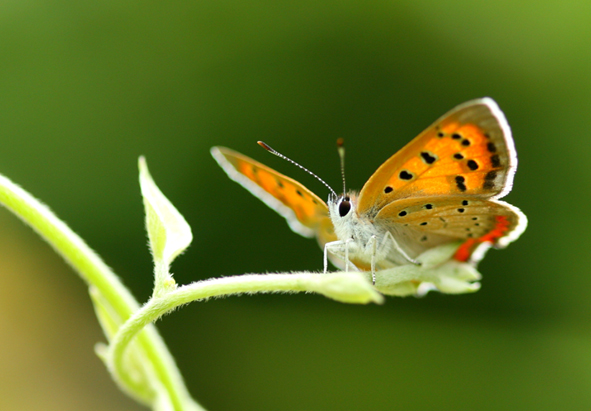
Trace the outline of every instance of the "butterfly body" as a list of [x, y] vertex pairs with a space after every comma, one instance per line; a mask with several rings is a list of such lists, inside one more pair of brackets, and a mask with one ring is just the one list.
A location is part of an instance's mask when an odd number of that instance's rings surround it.
[[230, 176], [286, 218], [294, 231], [306, 236], [315, 236], [328, 257], [337, 267], [344, 268], [351, 263], [356, 269], [373, 272], [403, 264], [416, 263], [416, 258], [426, 251], [439, 245], [456, 242], [460, 245], [454, 257], [460, 261], [478, 261], [490, 246], [503, 247], [518, 237], [526, 227], [527, 219], [517, 208], [498, 200], [511, 190], [517, 159], [511, 132], [503, 114], [493, 100], [485, 98], [465, 103], [450, 111], [381, 165], [358, 193], [352, 192], [340, 195], [331, 194], [326, 203], [298, 182], [230, 149], [219, 147], [212, 148], [212, 155]]
[[384, 224], [378, 219], [376, 221], [375, 216], [359, 214], [356, 207], [358, 199], [358, 194], [351, 192], [345, 195], [334, 198], [329, 198], [328, 207], [335, 234], [338, 240], [325, 244], [327, 252], [337, 256], [342, 260], [352, 262], [355, 268], [369, 270], [373, 264], [375, 269], [384, 269], [414, 261], [398, 246], [396, 241], [397, 227]]
[[335, 234], [338, 240], [326, 244], [327, 250], [344, 260], [352, 260], [364, 265], [371, 264], [372, 259], [375, 261], [383, 261], [390, 252], [391, 244], [386, 243], [377, 245], [378, 239], [385, 238], [386, 232], [383, 227], [375, 224], [370, 219], [365, 216], [360, 216], [355, 209], [357, 198], [356, 194], [350, 193], [346, 196], [341, 196], [335, 199], [329, 199], [328, 205], [329, 211]]

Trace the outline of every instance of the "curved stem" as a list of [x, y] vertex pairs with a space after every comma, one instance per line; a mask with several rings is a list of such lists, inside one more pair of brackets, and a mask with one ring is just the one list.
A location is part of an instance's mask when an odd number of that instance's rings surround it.
[[183, 286], [160, 297], [152, 298], [121, 327], [113, 338], [107, 358], [108, 367], [115, 373], [122, 367], [125, 351], [134, 336], [146, 326], [177, 307], [195, 301], [199, 301], [212, 297], [246, 293], [250, 294], [259, 293], [290, 292], [316, 292], [343, 302], [355, 303], [382, 302], [383, 298], [360, 273], [336, 273], [328, 274], [294, 273], [291, 274], [258, 274], [244, 275], [214, 279], [198, 282]]
[[[32, 228], [56, 250], [74, 269], [86, 283], [95, 287], [104, 297], [124, 322], [135, 312], [139, 309], [139, 305], [129, 291], [120, 280], [93, 250], [47, 207], [24, 190], [5, 177], [0, 175], [0, 201], [4, 206]], [[161, 383], [167, 391], [171, 402], [175, 410], [183, 410], [185, 404], [195, 410], [201, 409], [191, 398], [171, 354], [154, 327], [149, 327], [138, 339], [143, 350], [151, 361]], [[131, 383], [123, 374], [115, 374], [126, 383]]]

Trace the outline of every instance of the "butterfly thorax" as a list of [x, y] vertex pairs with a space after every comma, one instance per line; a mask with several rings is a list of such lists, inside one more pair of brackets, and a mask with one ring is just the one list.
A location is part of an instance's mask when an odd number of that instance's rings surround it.
[[357, 194], [351, 191], [347, 195], [343, 195], [336, 198], [330, 198], [328, 202], [329, 211], [336, 235], [340, 241], [346, 242], [343, 247], [335, 248], [330, 248], [332, 252], [343, 258], [345, 247], [348, 249], [349, 256], [365, 262], [369, 263], [374, 252], [374, 247], [373, 242], [376, 242], [376, 253], [375, 257], [377, 261], [383, 260], [387, 256], [391, 250], [389, 243], [384, 244], [382, 240], [387, 233], [387, 229], [377, 224], [368, 216], [359, 214], [356, 206], [358, 198]]

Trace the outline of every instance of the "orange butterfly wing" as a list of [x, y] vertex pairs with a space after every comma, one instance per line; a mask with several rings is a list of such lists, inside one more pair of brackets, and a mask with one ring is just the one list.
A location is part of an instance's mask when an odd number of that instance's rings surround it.
[[473, 196], [481, 198], [501, 198], [510, 191], [517, 163], [517, 159], [509, 126], [503, 114], [492, 99], [486, 98], [468, 102], [457, 107], [442, 117], [379, 167], [364, 186], [359, 195], [358, 212], [362, 214], [375, 214], [386, 205], [396, 200], [410, 197], [444, 195]]
[[[409, 255], [416, 257], [427, 250], [442, 244], [458, 241], [463, 242], [454, 255], [458, 261], [479, 261], [488, 246], [503, 247], [518, 237], [525, 229], [527, 222], [525, 215], [518, 209], [502, 201], [468, 198], [436, 196], [437, 197], [421, 197], [398, 200], [384, 207], [376, 217], [376, 221], [391, 227], [399, 244]], [[482, 253], [472, 254], [481, 246]]]
[[324, 243], [337, 240], [326, 203], [308, 189], [298, 182], [246, 156], [225, 147], [214, 147], [210, 150], [214, 158], [225, 171], [229, 177], [240, 184], [285, 218], [293, 231], [305, 237], [317, 237], [321, 247]]
[[525, 229], [528, 220], [518, 209], [506, 203], [493, 200], [502, 197], [511, 190], [517, 159], [511, 132], [504, 115], [492, 99], [484, 98], [465, 103], [450, 111], [385, 162], [371, 177], [360, 192], [357, 211], [376, 222], [389, 227], [399, 243], [410, 255], [415, 256], [437, 245], [453, 241], [464, 240], [455, 256], [459, 261], [479, 260], [484, 253], [473, 254], [483, 244], [482, 250], [491, 245], [504, 246], [518, 237]]
[[[517, 159], [510, 129], [504, 116], [494, 101], [487, 97], [460, 105], [441, 118], [378, 168], [361, 190], [358, 199], [356, 210], [362, 219], [388, 229], [402, 248], [413, 258], [436, 245], [462, 240], [454, 258], [460, 261], [479, 260], [490, 245], [505, 246], [523, 233], [528, 220], [517, 208], [496, 199], [503, 197], [511, 190]], [[292, 230], [306, 237], [316, 236], [321, 247], [328, 242], [337, 240], [327, 206], [322, 200], [299, 183], [243, 155], [224, 147], [213, 147], [212, 154], [229, 176], [286, 218]], [[369, 265], [364, 260], [353, 257], [352, 262], [362, 270], [370, 270]], [[340, 268], [344, 265], [341, 259], [331, 256], [331, 260]]]

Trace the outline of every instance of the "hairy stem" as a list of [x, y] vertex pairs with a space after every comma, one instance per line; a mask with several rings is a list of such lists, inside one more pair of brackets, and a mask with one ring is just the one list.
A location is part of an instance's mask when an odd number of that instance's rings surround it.
[[314, 274], [310, 273], [293, 273], [291, 274], [256, 274], [227, 277], [198, 282], [183, 286], [160, 297], [153, 298], [130, 318], [119, 330], [112, 342], [109, 355], [107, 360], [108, 366], [115, 370], [120, 367], [124, 357], [125, 351], [134, 336], [147, 325], [155, 321], [163, 315], [182, 305], [195, 301], [203, 300], [211, 297], [226, 296], [245, 293], [249, 294], [260, 293], [288, 292], [316, 292], [343, 302], [355, 303], [382, 302], [384, 298], [368, 284], [370, 283], [360, 274], [354, 273]]
[[[0, 176], [0, 203], [31, 227], [44, 239], [68, 262], [86, 283], [93, 286], [97, 291], [101, 293], [123, 321], [127, 320], [135, 312], [139, 309], [139, 304], [112, 271], [90, 247], [46, 206], [4, 176]], [[174, 409], [180, 411], [187, 408], [182, 405], [187, 403], [192, 410], [202, 409], [195, 404], [188, 393], [174, 360], [160, 336], [154, 327], [149, 327], [138, 338], [141, 347], [150, 361], [162, 385], [167, 392]], [[129, 381], [125, 381], [125, 374], [117, 373], [124, 383], [133, 384]]]

